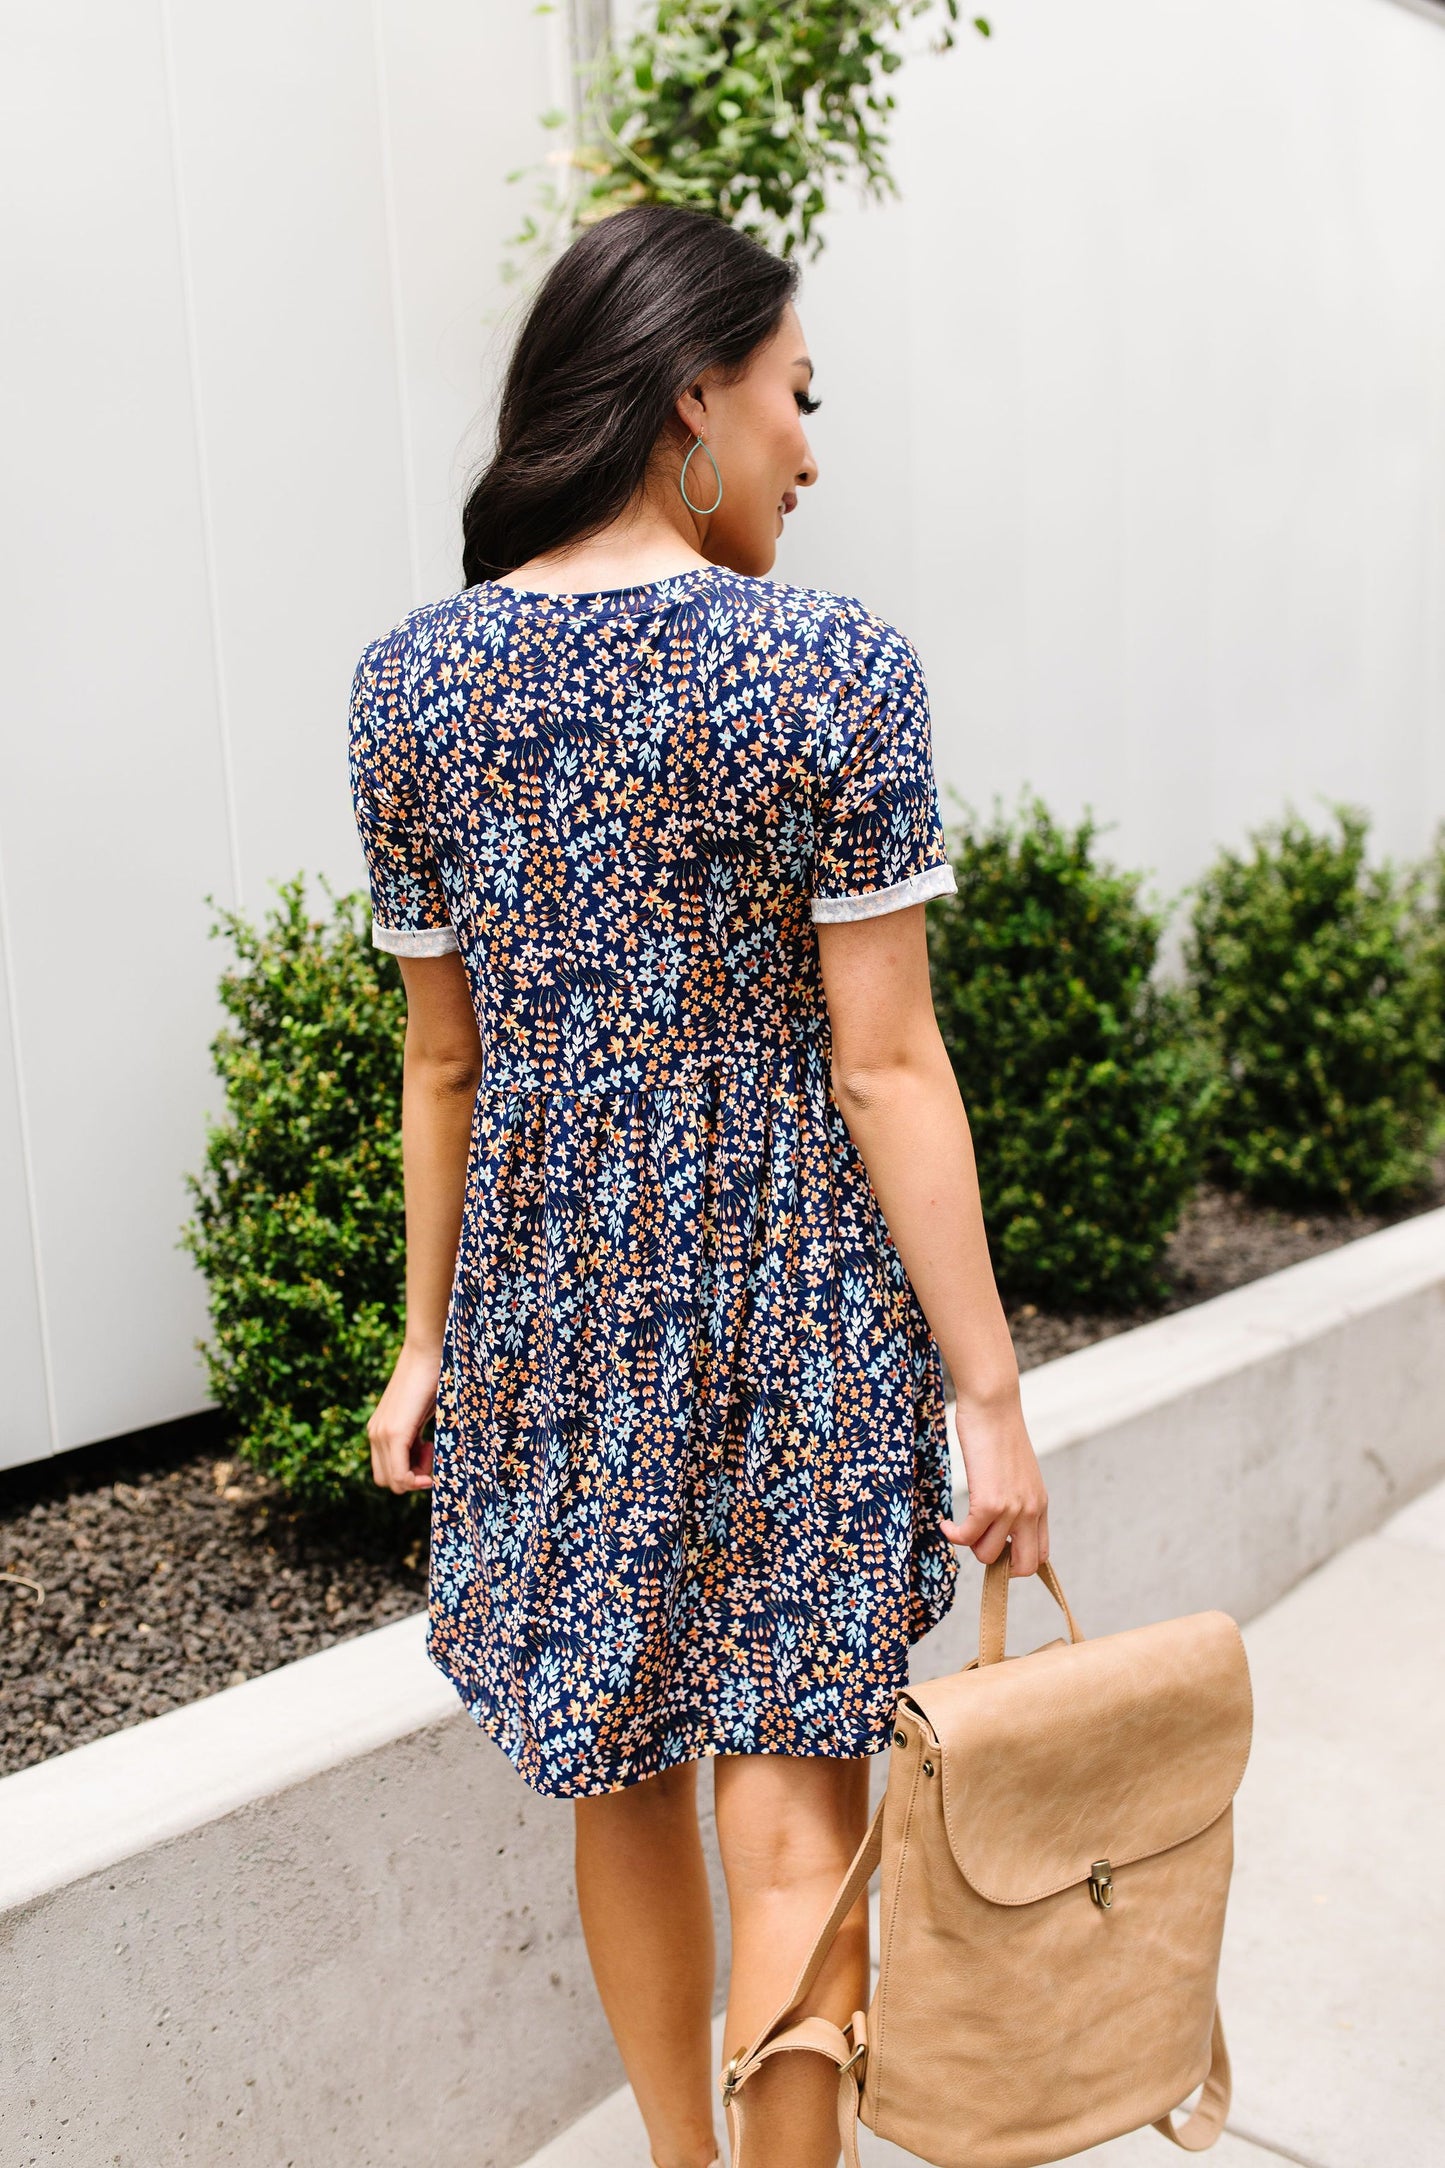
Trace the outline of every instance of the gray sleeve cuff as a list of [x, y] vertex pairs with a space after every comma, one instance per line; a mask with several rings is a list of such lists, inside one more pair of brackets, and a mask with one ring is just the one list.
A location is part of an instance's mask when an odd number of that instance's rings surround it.
[[882, 914], [939, 895], [958, 892], [952, 863], [945, 861], [877, 891], [834, 897], [815, 897], [811, 899], [811, 916], [814, 923], [855, 920]]
[[409, 930], [387, 928], [372, 920], [372, 942], [375, 947], [400, 956], [415, 957], [437, 956], [458, 949], [459, 945], [454, 928], [449, 924], [443, 927]]

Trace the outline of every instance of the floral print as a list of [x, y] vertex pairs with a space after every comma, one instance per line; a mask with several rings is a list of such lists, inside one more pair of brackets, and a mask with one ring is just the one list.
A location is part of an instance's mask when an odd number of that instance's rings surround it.
[[949, 1609], [958, 1559], [936, 1524], [952, 1507], [940, 1356], [835, 1098], [815, 923], [875, 914], [952, 890], [933, 769], [927, 695], [916, 649], [856, 598], [710, 566], [638, 586], [566, 595], [484, 584], [413, 611], [361, 656], [350, 698], [348, 767], [379, 947], [407, 957], [461, 951], [483, 1050], [436, 1409], [427, 1649], [469, 1710], [536, 1792], [564, 1798], [610, 1791], [691, 1758], [726, 1753], [854, 1756], [882, 1749], [910, 1645]]

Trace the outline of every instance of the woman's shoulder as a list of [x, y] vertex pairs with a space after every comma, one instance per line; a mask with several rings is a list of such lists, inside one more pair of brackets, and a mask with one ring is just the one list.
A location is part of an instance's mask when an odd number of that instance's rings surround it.
[[765, 576], [742, 575], [720, 567], [731, 594], [742, 593], [753, 600], [760, 609], [769, 610], [828, 629], [860, 630], [886, 627], [886, 621], [855, 593]]
[[746, 580], [748, 588], [760, 590], [759, 608], [777, 613], [793, 636], [802, 636], [804, 655], [811, 656], [835, 683], [861, 676], [873, 679], [922, 668], [914, 642], [902, 629], [854, 593], [820, 586], [762, 578]]
[[469, 590], [464, 590], [414, 606], [367, 641], [360, 654], [358, 670], [377, 667], [388, 663], [405, 664], [423, 657], [439, 636], [444, 638], [455, 628]]

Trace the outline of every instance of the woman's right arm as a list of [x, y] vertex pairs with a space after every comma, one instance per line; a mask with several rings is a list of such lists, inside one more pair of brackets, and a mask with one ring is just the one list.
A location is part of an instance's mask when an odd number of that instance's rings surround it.
[[461, 1232], [473, 1108], [484, 1061], [461, 955], [454, 951], [430, 957], [400, 955], [399, 964], [407, 999], [401, 1110], [405, 1235], [405, 1335], [389, 1382], [367, 1425], [374, 1481], [396, 1493], [432, 1487], [432, 1445], [419, 1436], [435, 1409], [446, 1321]]
[[951, 1374], [957, 1397], [956, 1421], [968, 1484], [967, 1520], [940, 1523], [947, 1538], [988, 1564], [1011, 1538], [1013, 1575], [1032, 1574], [1048, 1555], [1047, 1493], [1022, 1413], [1017, 1362], [988, 1253], [970, 1127], [931, 1000], [924, 902], [870, 916], [816, 925], [819, 955], [831, 1026], [834, 1095], [865, 1166], [896, 1248]]

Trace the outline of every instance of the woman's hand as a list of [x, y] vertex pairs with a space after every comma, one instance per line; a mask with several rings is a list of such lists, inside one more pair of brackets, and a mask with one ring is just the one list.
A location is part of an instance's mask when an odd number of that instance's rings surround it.
[[433, 1440], [420, 1438], [420, 1431], [435, 1409], [440, 1370], [440, 1352], [427, 1353], [404, 1344], [387, 1386], [367, 1426], [374, 1482], [398, 1494], [432, 1488]]
[[1039, 1464], [1026, 1429], [1019, 1397], [1012, 1395], [998, 1407], [966, 1408], [961, 1399], [956, 1406], [955, 1421], [967, 1477], [969, 1510], [963, 1522], [940, 1517], [940, 1526], [950, 1543], [969, 1548], [982, 1564], [993, 1563], [1009, 1541], [1012, 1558], [1010, 1577], [1032, 1575], [1048, 1556], [1047, 1494]]

